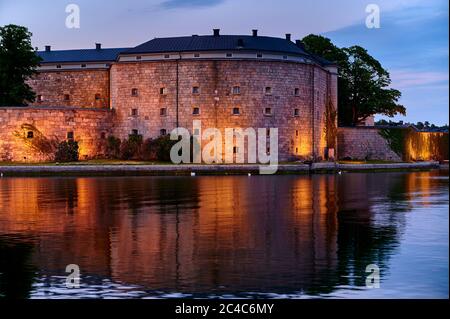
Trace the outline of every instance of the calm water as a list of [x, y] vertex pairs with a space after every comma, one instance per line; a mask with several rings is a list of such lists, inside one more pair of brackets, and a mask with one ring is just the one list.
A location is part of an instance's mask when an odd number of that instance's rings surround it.
[[[449, 191], [448, 171], [403, 173], [349, 173], [341, 175], [290, 176], [146, 177], [56, 178], [0, 178], [0, 297], [23, 298], [154, 298], [188, 297], [215, 298], [241, 297], [256, 298], [381, 298], [448, 297]], [[65, 285], [65, 266], [76, 263], [81, 268], [81, 288], [68, 290]], [[380, 269], [381, 280], [379, 289], [366, 288], [366, 267], [375, 263]]]

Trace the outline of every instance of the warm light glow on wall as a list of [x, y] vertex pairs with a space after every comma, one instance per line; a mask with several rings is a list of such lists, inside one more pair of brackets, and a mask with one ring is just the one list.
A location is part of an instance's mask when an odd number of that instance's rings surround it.
[[406, 160], [421, 160], [444, 159], [448, 159], [448, 133], [424, 132], [412, 132], [407, 134], [405, 144], [405, 150]]

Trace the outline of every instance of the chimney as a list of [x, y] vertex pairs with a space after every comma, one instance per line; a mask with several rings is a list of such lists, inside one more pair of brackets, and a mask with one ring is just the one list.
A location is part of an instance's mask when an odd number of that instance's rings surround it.
[[304, 46], [301, 40], [296, 40], [296, 46], [303, 50], [305, 50]]
[[101, 50], [101, 43], [96, 43], [95, 46], [96, 46], [96, 50]]
[[46, 45], [45, 47], [45, 51], [48, 52], [52, 51], [51, 50], [51, 46], [50, 45]]
[[220, 36], [220, 29], [213, 29], [213, 35], [216, 36]]
[[289, 33], [286, 34], [286, 39], [287, 41], [291, 41], [291, 34]]
[[258, 30], [257, 29], [253, 29], [252, 32], [253, 37], [257, 37], [258, 35]]

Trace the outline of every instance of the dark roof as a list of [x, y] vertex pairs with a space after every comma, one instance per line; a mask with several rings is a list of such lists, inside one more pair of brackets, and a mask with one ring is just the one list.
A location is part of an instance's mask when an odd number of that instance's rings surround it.
[[313, 60], [322, 65], [329, 65], [334, 64], [325, 59], [308, 53], [304, 48], [297, 46], [294, 42], [281, 38], [262, 36], [234, 35], [222, 35], [218, 36], [191, 36], [164, 38], [156, 38], [133, 48], [87, 49], [74, 50], [42, 51], [36, 53], [44, 60], [40, 63], [90, 62], [112, 62], [117, 60], [119, 54], [133, 54], [183, 52], [204, 51], [234, 51], [239, 50], [245, 52], [249, 51], [279, 53], [308, 57]]
[[38, 51], [37, 54], [44, 60], [40, 63], [53, 63], [76, 62], [109, 62], [116, 61], [117, 57], [120, 53], [129, 49], [130, 48], [119, 48], [103, 49], [94, 49], [66, 50], [48, 51]]
[[[269, 52], [290, 54], [307, 56], [316, 59], [308, 53], [302, 48], [298, 47], [294, 42], [281, 38], [262, 36], [234, 35], [206, 36], [193, 36], [162, 38], [156, 38], [124, 52], [123, 54], [158, 53], [167, 52], [181, 52], [204, 51], [224, 51], [233, 50]], [[329, 62], [323, 59], [319, 63]]]

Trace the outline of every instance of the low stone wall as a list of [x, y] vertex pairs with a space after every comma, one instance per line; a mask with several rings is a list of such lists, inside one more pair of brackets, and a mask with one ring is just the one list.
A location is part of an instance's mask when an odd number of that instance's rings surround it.
[[80, 159], [89, 159], [104, 153], [104, 138], [111, 134], [113, 119], [113, 111], [105, 109], [53, 108], [23, 107], [0, 107], [0, 161], [34, 162], [54, 160], [54, 144], [68, 139], [68, 133], [73, 134], [73, 139], [79, 142], [79, 149]]
[[[383, 127], [340, 127], [338, 130], [338, 159], [344, 159], [349, 158], [357, 160], [367, 160], [406, 161], [426, 161], [435, 160], [439, 161], [448, 160], [449, 156], [449, 137], [448, 133], [436, 132], [426, 132], [418, 131], [412, 127], [389, 128]], [[390, 136], [391, 140], [385, 136]]]
[[440, 132], [418, 132], [411, 130], [410, 131], [405, 140], [405, 160], [436, 160], [441, 161], [449, 159], [449, 134]]
[[349, 158], [357, 160], [374, 160], [397, 161], [402, 161], [402, 157], [392, 151], [388, 143], [379, 133], [379, 129], [374, 127], [339, 127], [337, 136], [338, 144], [338, 159], [344, 159]]

